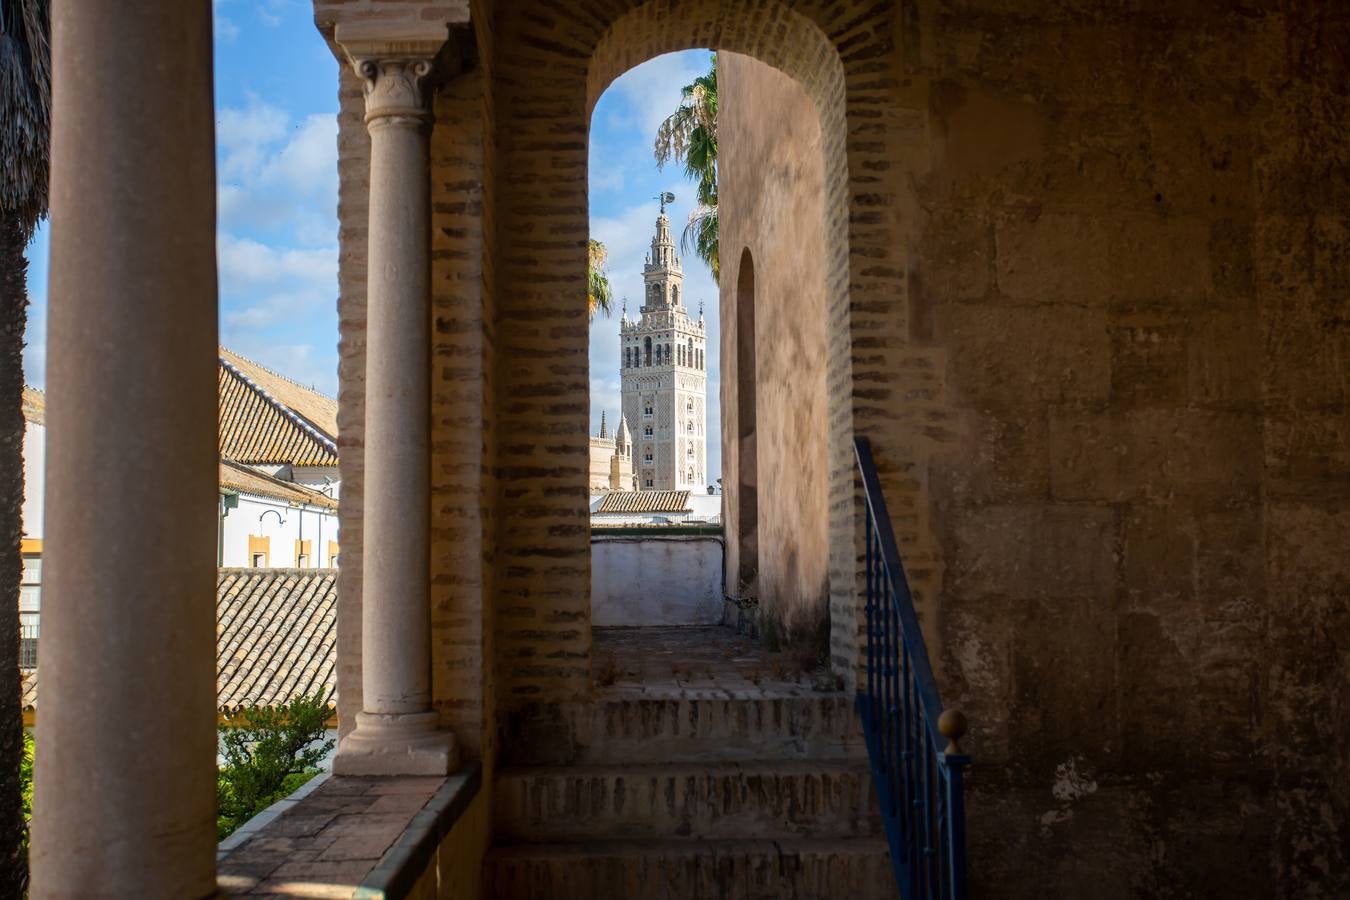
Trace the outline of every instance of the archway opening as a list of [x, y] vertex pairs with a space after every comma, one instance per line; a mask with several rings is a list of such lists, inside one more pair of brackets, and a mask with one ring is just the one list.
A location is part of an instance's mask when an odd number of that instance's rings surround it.
[[[829, 413], [831, 403], [848, 404], [848, 394], [828, 395], [830, 307], [847, 298], [847, 216], [826, 211], [845, 206], [846, 162], [842, 153], [842, 109], [827, 99], [821, 85], [841, 86], [837, 55], [823, 54], [805, 68], [765, 48], [746, 46], [751, 54], [717, 51], [719, 99], [718, 149], [733, 161], [733, 192], [719, 192], [719, 256], [726, 256], [714, 297], [703, 296], [689, 284], [697, 242], [683, 241], [683, 280], [666, 278], [663, 229], [695, 228], [695, 219], [663, 221], [667, 193], [696, 193], [695, 186], [676, 179], [643, 192], [656, 198], [626, 226], [647, 240], [640, 279], [624, 276], [625, 263], [608, 247], [619, 319], [616, 360], [621, 401], [600, 399], [607, 375], [598, 341], [614, 342], [615, 324], [591, 333], [591, 440], [617, 441], [611, 409], [619, 409], [631, 437], [632, 497], [612, 496], [625, 486], [606, 476], [614, 469], [591, 458], [591, 613], [594, 682], [604, 687], [633, 674], [650, 689], [650, 671], [629, 673], [626, 666], [661, 654], [653, 644], [608, 645], [610, 628], [719, 627], [723, 636], [791, 657], [773, 668], [797, 682], [829, 667], [831, 449], [852, 437], [832, 434], [849, 420]], [[631, 528], [687, 524], [720, 526], [718, 570], [708, 574], [696, 555], [685, 561], [676, 542], [705, 535], [612, 534], [600, 520], [628, 508], [645, 510], [647, 522], [625, 521]], [[608, 93], [590, 122], [591, 239], [613, 240], [616, 232], [600, 233], [597, 194], [620, 181], [601, 141]], [[715, 515], [699, 514], [695, 504], [679, 497], [670, 510], [657, 510], [657, 493], [678, 492], [701, 481], [717, 503]], [[625, 80], [596, 76], [613, 62], [618, 27], [607, 35], [593, 60], [591, 86], [626, 89]], [[708, 317], [693, 345], [680, 333], [679, 307], [690, 315], [699, 299], [706, 301]], [[760, 248], [775, 267], [773, 296], [758, 291]], [[681, 373], [685, 367], [705, 373], [704, 394], [686, 398]], [[713, 584], [710, 596], [692, 596], [705, 581]], [[737, 82], [728, 89], [720, 78], [730, 69]], [[760, 486], [763, 477], [774, 481], [767, 500]], [[688, 438], [707, 436], [706, 451]], [[764, 547], [765, 522], [774, 543]], [[802, 37], [824, 38], [808, 27]]]

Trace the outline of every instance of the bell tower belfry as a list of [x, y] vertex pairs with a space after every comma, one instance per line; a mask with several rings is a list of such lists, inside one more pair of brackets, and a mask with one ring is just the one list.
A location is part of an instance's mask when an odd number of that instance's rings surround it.
[[706, 488], [706, 329], [701, 309], [697, 320], [692, 319], [684, 305], [682, 269], [664, 206], [675, 199], [671, 193], [663, 193], [649, 252], [644, 265], [644, 297], [638, 321], [630, 321], [625, 308], [620, 329], [620, 355], [623, 413], [632, 434], [632, 466], [640, 490], [702, 490]]

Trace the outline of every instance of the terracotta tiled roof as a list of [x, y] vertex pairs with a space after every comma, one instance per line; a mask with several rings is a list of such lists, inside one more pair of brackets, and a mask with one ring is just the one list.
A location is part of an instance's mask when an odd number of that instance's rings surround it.
[[[330, 705], [336, 701], [336, 569], [219, 569], [217, 592], [217, 707], [224, 712], [248, 705], [280, 705], [301, 694], [311, 695], [322, 689]], [[22, 672], [22, 701], [24, 710], [36, 710], [39, 669]]]
[[338, 404], [336, 400], [265, 367], [224, 347], [219, 347], [219, 356], [242, 373], [281, 403], [306, 420], [321, 432], [332, 438], [336, 438]]
[[294, 569], [220, 569], [218, 580], [217, 619], [217, 706], [228, 711], [247, 705], [279, 705], [300, 694], [312, 694], [321, 688], [331, 704], [335, 700], [336, 624], [336, 570]]
[[25, 384], [22, 394], [22, 410], [25, 421], [39, 425], [45, 425], [45, 392]]
[[221, 456], [244, 464], [286, 464], [308, 466], [333, 466], [337, 464], [336, 428], [336, 402], [277, 375], [222, 348], [219, 359], [219, 447]]
[[285, 482], [229, 460], [221, 460], [219, 479], [220, 487], [241, 493], [284, 500], [295, 503], [304, 503], [332, 510], [338, 509], [338, 501], [314, 490], [292, 482]]
[[597, 513], [636, 513], [685, 512], [689, 510], [690, 491], [618, 491], [605, 494], [595, 511]]

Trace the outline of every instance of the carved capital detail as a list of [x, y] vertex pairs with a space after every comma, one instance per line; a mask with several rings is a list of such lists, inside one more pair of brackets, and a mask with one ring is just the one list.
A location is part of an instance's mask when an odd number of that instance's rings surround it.
[[384, 117], [406, 117], [424, 121], [429, 118], [423, 87], [433, 68], [431, 60], [424, 58], [352, 58], [353, 66], [363, 81], [367, 124]]

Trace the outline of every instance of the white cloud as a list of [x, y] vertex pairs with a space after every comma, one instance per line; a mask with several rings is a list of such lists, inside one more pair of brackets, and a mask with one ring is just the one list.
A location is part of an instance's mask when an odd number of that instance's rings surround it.
[[218, 211], [221, 227], [232, 230], [277, 229], [302, 235], [301, 242], [311, 245], [332, 243], [336, 236], [337, 156], [335, 115], [315, 113], [294, 124], [288, 114], [274, 106], [254, 100], [247, 107], [221, 109], [218, 118]]
[[248, 283], [267, 283], [292, 279], [318, 286], [336, 288], [337, 268], [337, 247], [317, 249], [286, 249], [270, 246], [248, 238], [239, 238], [226, 233], [219, 233], [217, 243], [217, 252], [222, 288], [228, 290], [245, 287]]
[[310, 195], [322, 192], [336, 197], [337, 183], [337, 118], [330, 114], [309, 115], [298, 127], [280, 152], [267, 161], [260, 174], [259, 183], [272, 187], [284, 187], [291, 191]]
[[324, 312], [325, 305], [333, 301], [321, 291], [314, 290], [282, 292], [269, 295], [257, 302], [247, 306], [224, 310], [222, 317], [223, 325], [230, 328], [242, 328], [259, 329], [281, 323], [303, 322], [313, 315]]
[[265, 0], [257, 5], [257, 13], [261, 21], [270, 27], [276, 27], [280, 25], [282, 20], [281, 13], [288, 4], [285, 0]]
[[246, 178], [256, 171], [269, 151], [267, 146], [284, 138], [290, 117], [280, 108], [255, 100], [245, 108], [225, 108], [220, 110], [217, 117], [216, 137], [219, 154], [219, 178]]
[[239, 28], [232, 20], [222, 15], [220, 10], [231, 0], [213, 0], [214, 36], [226, 42], [233, 42], [239, 33]]
[[214, 34], [216, 38], [228, 42], [232, 42], [239, 36], [239, 28], [233, 21], [226, 17], [218, 15], [214, 17]]
[[672, 53], [656, 57], [627, 72], [613, 83], [612, 87], [626, 102], [628, 120], [643, 133], [654, 137], [661, 123], [679, 104], [683, 87], [708, 70], [708, 57], [702, 54]]
[[237, 352], [306, 386], [310, 386], [327, 395], [335, 397], [337, 393], [337, 358], [335, 346], [323, 347], [310, 343], [271, 339], [251, 332], [237, 332], [227, 327], [222, 330], [222, 342]]

